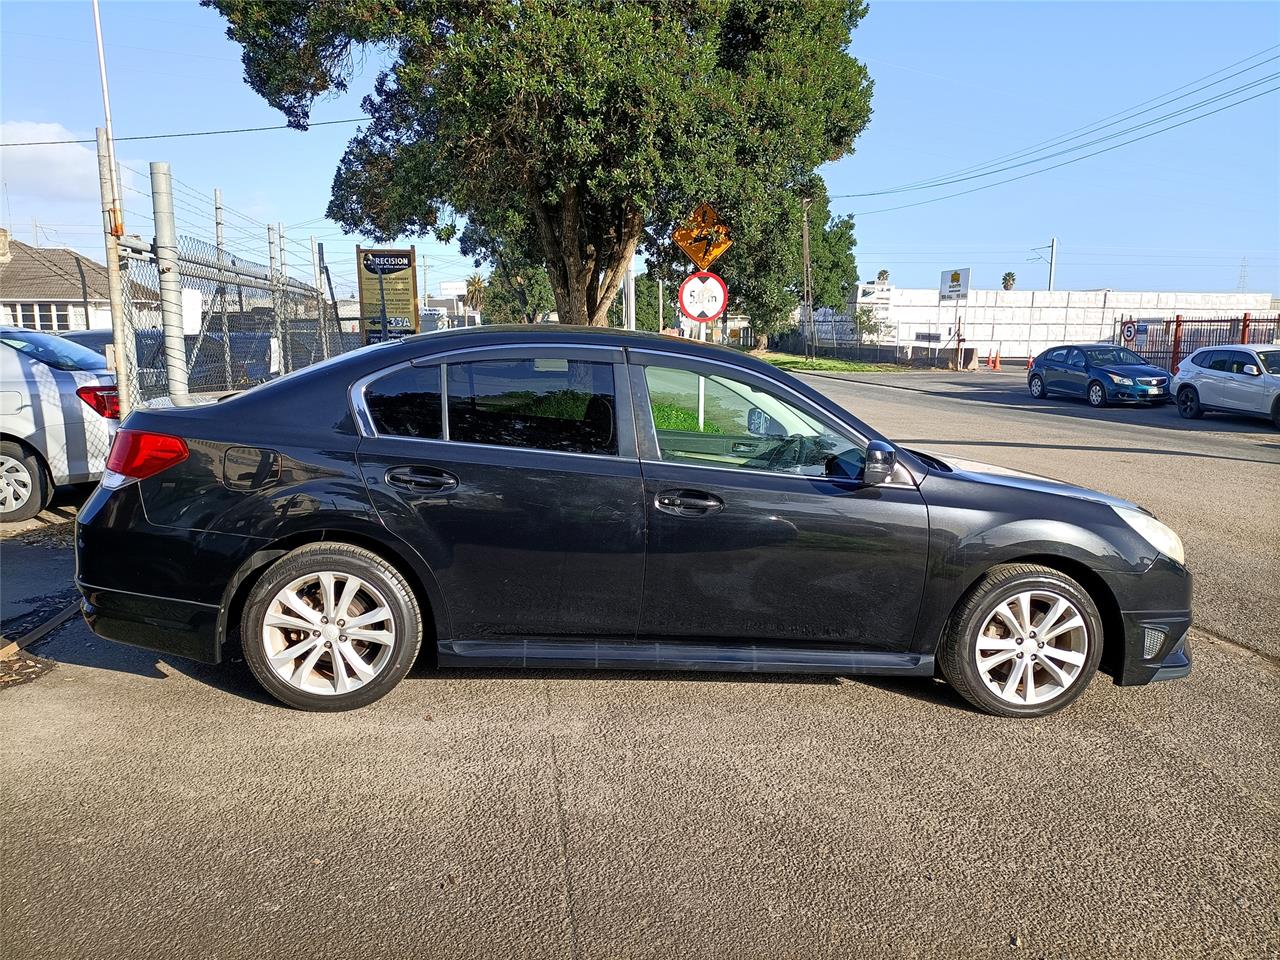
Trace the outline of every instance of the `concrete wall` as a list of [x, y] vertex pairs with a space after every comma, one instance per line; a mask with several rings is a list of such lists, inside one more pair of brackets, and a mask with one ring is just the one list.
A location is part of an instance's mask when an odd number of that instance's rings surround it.
[[939, 304], [937, 289], [888, 288], [886, 310], [882, 298], [876, 314], [884, 316], [879, 342], [913, 347], [917, 352], [949, 344], [954, 351], [957, 321], [962, 325], [966, 348], [975, 348], [980, 356], [998, 348], [1003, 356], [1026, 357], [1058, 343], [1111, 340], [1124, 320], [1161, 320], [1180, 314], [1188, 318], [1272, 314], [1270, 294], [1101, 291], [1033, 291], [971, 290], [967, 302]]

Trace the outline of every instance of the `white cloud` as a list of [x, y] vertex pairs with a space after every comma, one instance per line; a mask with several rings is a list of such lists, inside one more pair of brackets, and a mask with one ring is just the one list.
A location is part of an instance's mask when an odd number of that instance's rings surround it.
[[[41, 202], [70, 201], [91, 201], [100, 197], [96, 149], [89, 144], [57, 144], [42, 146], [13, 146], [0, 149], [0, 171], [9, 195], [15, 199], [20, 197]], [[22, 121], [10, 121], [0, 124], [0, 143], [15, 143], [83, 139], [60, 124]]]

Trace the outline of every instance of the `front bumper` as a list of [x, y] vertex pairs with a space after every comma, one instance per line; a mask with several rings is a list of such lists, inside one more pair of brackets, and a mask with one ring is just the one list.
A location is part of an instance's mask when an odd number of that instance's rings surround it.
[[1108, 383], [1105, 387], [1110, 402], [1119, 403], [1166, 403], [1173, 397], [1170, 386], [1160, 387], [1158, 393], [1155, 388], [1149, 388], [1138, 386], [1125, 386]]
[[1145, 573], [1126, 575], [1111, 579], [1110, 583], [1119, 607], [1119, 623], [1113, 622], [1108, 641], [1120, 640], [1119, 644], [1110, 643], [1109, 669], [1119, 685], [1136, 685], [1188, 676], [1191, 669], [1191, 656], [1188, 635], [1192, 622], [1192, 578], [1189, 569], [1161, 555]]

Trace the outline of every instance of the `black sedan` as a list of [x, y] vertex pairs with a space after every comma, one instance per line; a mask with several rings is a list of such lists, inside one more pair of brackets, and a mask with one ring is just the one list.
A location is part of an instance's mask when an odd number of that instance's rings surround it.
[[899, 447], [804, 383], [737, 351], [684, 340], [612, 330], [537, 326], [474, 328], [419, 336], [357, 350], [209, 405], [133, 411], [118, 434], [103, 481], [79, 515], [77, 577], [87, 621], [100, 636], [214, 663], [236, 642], [264, 688], [286, 704], [319, 711], [360, 707], [386, 694], [408, 672], [424, 642], [438, 665], [783, 672], [944, 676], [970, 702], [997, 715], [1036, 717], [1078, 698], [1102, 661], [1122, 685], [1179, 677], [1188, 673], [1191, 582], [1178, 535], [1139, 507], [1093, 491]]
[[1129, 349], [1112, 344], [1061, 345], [1045, 351], [1036, 357], [1028, 374], [1028, 389], [1032, 396], [1038, 399], [1056, 395], [1084, 398], [1092, 407], [1102, 407], [1112, 403], [1165, 403], [1171, 400], [1171, 374], [1163, 368], [1152, 364]]

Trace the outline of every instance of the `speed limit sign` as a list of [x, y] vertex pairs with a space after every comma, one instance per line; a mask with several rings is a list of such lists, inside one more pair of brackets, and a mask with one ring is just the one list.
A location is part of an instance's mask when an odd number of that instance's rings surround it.
[[722, 315], [726, 309], [728, 296], [727, 286], [721, 277], [711, 272], [701, 271], [689, 275], [680, 286], [678, 299], [681, 312], [689, 319], [702, 323], [713, 321]]
[[1124, 323], [1122, 327], [1122, 338], [1125, 343], [1132, 343], [1136, 339], [1137, 331], [1137, 327], [1134, 322], [1130, 321]]

